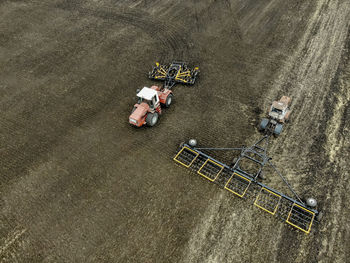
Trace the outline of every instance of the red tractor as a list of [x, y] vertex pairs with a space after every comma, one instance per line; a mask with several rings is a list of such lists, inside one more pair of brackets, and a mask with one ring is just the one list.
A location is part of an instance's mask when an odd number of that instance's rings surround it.
[[149, 78], [151, 79], [164, 81], [163, 86], [152, 86], [151, 88], [145, 87], [140, 91], [137, 91], [138, 102], [135, 104], [133, 109], [129, 118], [129, 123], [135, 126], [139, 127], [145, 124], [152, 127], [157, 123], [159, 115], [163, 112], [161, 106], [169, 107], [173, 100], [173, 96], [172, 87], [177, 83], [193, 85], [199, 72], [198, 66], [190, 70], [184, 62], [174, 62], [167, 65], [160, 65], [158, 62], [149, 74]]
[[137, 93], [138, 101], [135, 105], [129, 118], [129, 123], [138, 127], [139, 127], [145, 124], [152, 127], [156, 124], [158, 120], [158, 116], [162, 113], [161, 104], [168, 108], [171, 104], [173, 95], [171, 90], [165, 88], [163, 89], [159, 86], [152, 86], [151, 88], [145, 87]]

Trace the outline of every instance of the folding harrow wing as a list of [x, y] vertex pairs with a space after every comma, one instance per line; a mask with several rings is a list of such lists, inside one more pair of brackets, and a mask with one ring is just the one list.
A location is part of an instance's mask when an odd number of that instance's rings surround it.
[[[270, 214], [275, 215], [292, 226], [306, 233], [310, 233], [312, 226], [322, 216], [319, 212], [302, 201], [275, 166], [270, 162], [271, 158], [267, 156], [268, 136], [265, 136], [250, 147], [234, 148], [201, 148], [195, 147], [196, 143], [182, 144], [179, 149], [174, 158], [176, 162], [214, 183], [238, 197], [245, 199], [249, 201], [259, 208]], [[291, 197], [269, 187], [261, 182], [262, 172], [264, 166], [270, 166], [283, 180], [288, 187], [293, 196]], [[240, 151], [239, 157], [235, 159], [231, 165], [224, 164], [209, 155], [207, 151], [230, 150]], [[246, 159], [256, 164], [258, 168], [254, 174], [242, 168], [241, 162]]]
[[164, 88], [170, 89], [177, 83], [187, 84], [192, 85], [195, 83], [200, 68], [196, 67], [192, 69], [188, 67], [186, 63], [182, 62], [173, 62], [170, 64], [165, 65], [161, 65], [157, 62], [149, 74], [149, 78], [151, 79], [164, 81]]

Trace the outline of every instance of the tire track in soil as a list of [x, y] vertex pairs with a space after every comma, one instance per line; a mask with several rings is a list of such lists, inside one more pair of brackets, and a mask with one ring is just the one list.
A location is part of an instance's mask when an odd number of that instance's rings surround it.
[[[342, 1], [324, 1], [318, 3], [318, 7], [312, 20], [295, 56], [287, 63], [285, 69], [281, 71], [281, 76], [269, 97], [270, 101], [284, 94], [291, 96], [293, 101], [292, 123], [288, 125], [287, 130], [279, 140], [283, 139], [283, 146], [276, 143], [271, 147], [272, 151], [285, 156], [291, 156], [291, 162], [287, 158], [279, 166], [285, 168], [284, 172], [297, 190], [303, 196], [314, 196], [322, 203], [322, 192], [315, 182], [322, 178], [324, 172], [318, 172], [324, 167], [327, 156], [323, 151], [324, 138], [323, 129], [327, 124], [327, 119], [323, 110], [327, 104], [332, 81], [334, 77], [342, 55], [342, 49], [346, 40], [348, 28], [349, 10], [348, 6]], [[285, 255], [288, 254], [290, 261], [302, 262], [306, 258], [314, 261], [316, 256], [314, 243], [317, 238], [318, 227], [314, 227], [314, 232], [308, 237], [301, 235], [291, 236], [288, 229], [282, 232], [276, 261], [286, 260]], [[296, 171], [304, 171], [294, 178], [289, 175]], [[299, 136], [303, 131], [307, 131], [310, 136]], [[282, 240], [289, 239], [287, 243]], [[293, 250], [289, 250], [292, 244]], [[311, 249], [303, 249], [308, 246]]]
[[[313, 141], [308, 136], [304, 137], [304, 141], [300, 143], [300, 129], [311, 129], [317, 134], [319, 126], [309, 127], [315, 122], [320, 122], [323, 116], [319, 109], [322, 109], [329, 90], [331, 80], [339, 63], [342, 48], [344, 44], [347, 30], [348, 10], [346, 4], [338, 1], [319, 1], [313, 16], [310, 21], [297, 49], [294, 56], [286, 61], [275, 84], [266, 98], [266, 105], [283, 94], [289, 94], [293, 100], [293, 110], [292, 123], [278, 141], [284, 140], [283, 145], [289, 145], [284, 149], [280, 149], [280, 145], [276, 141], [269, 151], [286, 157], [292, 153], [292, 158], [303, 159], [303, 164], [297, 163], [297, 169], [306, 170], [309, 163], [307, 153], [311, 152]], [[302, 262], [304, 254], [313, 250], [308, 251], [302, 250], [308, 240], [303, 233], [298, 233], [290, 228], [280, 226], [275, 234], [281, 238], [274, 243], [276, 248], [272, 248], [272, 253], [277, 251], [274, 261], [279, 262], [288, 260], [292, 263], [296, 258], [298, 262]], [[191, 258], [194, 262], [200, 258], [202, 262], [216, 262], [217, 253], [222, 253], [228, 256], [230, 252], [225, 251], [225, 244], [230, 243], [226, 241], [213, 245], [205, 257], [199, 256], [198, 245], [202, 246], [199, 236], [193, 236], [192, 242], [197, 243], [197, 250], [187, 251], [188, 254], [185, 261]], [[287, 165], [277, 162], [277, 166], [286, 166], [286, 172], [295, 168], [296, 162]], [[300, 184], [305, 185], [305, 178], [299, 178]], [[197, 233], [205, 232], [209, 230], [200, 228]], [[297, 180], [291, 180], [293, 185]], [[305, 145], [301, 150], [300, 144]], [[312, 187], [310, 180], [307, 184]], [[310, 116], [306, 119], [302, 116]], [[307, 103], [308, 99], [313, 101]], [[241, 258], [245, 256], [238, 254]]]
[[320, 233], [315, 242], [318, 248], [317, 255], [318, 262], [346, 262], [350, 255], [346, 244], [350, 237], [347, 230], [350, 226], [350, 214], [348, 209], [343, 209], [350, 201], [348, 193], [350, 192], [349, 183], [349, 170], [348, 166], [350, 143], [348, 136], [350, 129], [348, 121], [350, 114], [350, 30], [348, 30], [346, 45], [342, 56], [342, 60], [332, 84], [332, 94], [325, 103], [326, 108], [328, 104], [334, 106], [326, 111], [326, 116], [329, 121], [325, 124], [322, 130], [325, 138], [323, 142], [328, 159], [323, 166], [325, 171], [319, 175], [318, 188], [323, 190], [323, 195], [321, 200], [322, 208], [325, 214], [320, 227]]
[[[11, 165], [9, 162], [9, 169], [17, 167], [16, 163], [20, 162], [21, 164], [25, 163], [29, 161], [32, 162], [32, 157], [36, 155], [33, 154], [27, 156], [25, 152], [21, 151], [17, 151], [13, 154], [17, 161]], [[183, 53], [184, 49], [179, 45], [174, 45], [179, 41], [176, 34], [173, 35], [170, 35], [167, 39], [162, 41], [164, 45], [170, 46], [173, 50], [179, 47]], [[38, 149], [34, 147], [37, 155], [40, 155], [44, 153], [48, 152], [49, 148], [51, 149], [56, 143], [51, 141], [41, 147], [38, 154]], [[97, 112], [93, 112], [92, 115], [85, 112], [83, 112], [83, 117], [78, 115], [74, 122], [74, 123], [78, 123], [79, 126], [91, 118], [86, 118], [87, 115], [95, 116]], [[63, 185], [57, 186], [56, 184], [55, 188], [59, 187], [63, 189], [68, 189], [69, 183], [73, 183], [70, 181], [62, 179]], [[118, 18], [124, 18], [125, 22], [134, 20], [133, 15], [126, 15]], [[43, 204], [47, 205], [49, 203], [53, 201], [53, 199], [48, 200], [43, 199], [39, 200], [41, 205]], [[79, 200], [79, 195], [82, 193], [76, 193], [74, 198]], [[28, 221], [25, 223], [30, 224], [30, 218], [27, 218]], [[146, 21], [138, 21], [141, 25]], [[87, 187], [89, 186], [89, 182], [85, 182]], [[40, 240], [45, 240], [45, 238], [40, 237]], [[134, 144], [139, 144], [141, 143], [136, 141]], [[86, 96], [83, 96], [82, 100], [84, 100]], [[38, 237], [38, 235], [36, 232], [35, 236]], [[58, 201], [56, 198], [54, 202]], [[166, 29], [163, 29], [163, 33]], [[169, 45], [170, 42], [173, 45]], [[34, 152], [31, 149], [30, 152]], [[78, 178], [75, 179], [78, 180]], [[93, 180], [93, 178], [90, 179]], [[112, 97], [114, 96], [109, 96]]]
[[188, 34], [184, 28], [179, 28], [175, 24], [160, 20], [156, 20], [149, 14], [143, 11], [131, 9], [123, 12], [119, 12], [116, 10], [110, 11], [112, 8], [108, 10], [101, 9], [94, 9], [72, 4], [72, 1], [64, 1], [56, 5], [56, 7], [65, 10], [78, 12], [80, 15], [97, 17], [105, 20], [119, 22], [134, 26], [145, 32], [152, 38], [156, 40], [155, 44], [161, 43], [162, 48], [159, 49], [163, 51], [160, 54], [159, 61], [178, 60], [188, 58], [190, 46], [189, 43], [189, 38]]
[[[122, 13], [112, 12], [104, 10], [96, 10], [98, 11], [80, 7], [81, 1], [75, 1], [75, 3], [71, 1], [65, 1], [57, 5], [58, 8], [74, 12], [78, 11], [80, 15], [86, 15], [101, 18], [105, 21], [110, 21], [119, 22], [134, 26], [141, 29], [153, 38], [157, 40], [156, 44], [161, 43], [162, 48], [159, 50], [165, 50], [167, 51], [160, 54], [160, 60], [167, 61], [169, 57], [186, 57], [189, 46], [185, 38], [176, 26], [170, 23], [166, 25], [162, 22], [153, 20], [147, 13], [132, 10]], [[13, 153], [13, 156], [17, 156], [13, 160], [6, 163], [7, 170], [17, 166], [18, 162], [25, 163], [26, 159], [28, 160], [28, 154], [21, 150]], [[80, 125], [87, 120], [87, 117], [91, 115], [83, 111], [84, 116], [77, 116], [76, 122], [78, 120]], [[40, 155], [48, 151], [45, 146], [40, 152]], [[41, 72], [42, 68], [40, 66], [36, 71]], [[33, 61], [34, 64], [38, 64], [38, 61]], [[73, 50], [69, 50], [64, 53], [68, 53]], [[4, 123], [4, 127], [9, 126]], [[61, 61], [62, 64], [65, 61]], [[55, 66], [59, 68], [59, 65]], [[96, 113], [92, 113], [93, 116]], [[31, 162], [34, 160], [29, 160]], [[33, 159], [34, 155], [32, 155]]]
[[18, 255], [17, 253], [19, 249], [23, 249], [24, 244], [23, 240], [23, 236], [25, 235], [27, 230], [25, 228], [19, 229], [21, 228], [15, 228], [15, 229], [2, 238], [2, 241], [0, 238], [0, 262], [11, 262], [18, 261]]

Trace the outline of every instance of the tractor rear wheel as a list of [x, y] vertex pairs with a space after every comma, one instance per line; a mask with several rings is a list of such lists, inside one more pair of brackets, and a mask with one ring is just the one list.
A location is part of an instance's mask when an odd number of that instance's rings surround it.
[[158, 113], [154, 112], [156, 113], [148, 113], [147, 118], [146, 116], [146, 121], [147, 125], [151, 127], [155, 125], [157, 123], [158, 119]]
[[274, 136], [276, 137], [280, 135], [282, 131], [283, 125], [278, 123], [279, 124], [276, 124], [274, 131]]
[[259, 131], [265, 131], [266, 127], [267, 128], [269, 121], [267, 118], [263, 118], [261, 122], [259, 127]]
[[171, 94], [169, 94], [166, 99], [165, 104], [166, 107], [169, 108], [172, 102], [173, 98], [172, 99], [173, 95]]

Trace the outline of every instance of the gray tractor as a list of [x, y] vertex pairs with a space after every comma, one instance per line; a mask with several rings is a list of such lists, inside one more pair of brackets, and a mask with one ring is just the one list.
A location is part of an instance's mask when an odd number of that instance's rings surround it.
[[274, 101], [269, 109], [268, 114], [268, 118], [263, 118], [260, 124], [259, 129], [260, 131], [268, 134], [272, 134], [277, 137], [277, 136], [281, 134], [283, 127], [284, 123], [289, 121], [289, 119], [291, 111], [289, 107], [291, 103], [291, 98], [286, 96], [282, 96], [282, 98], [278, 101]]

